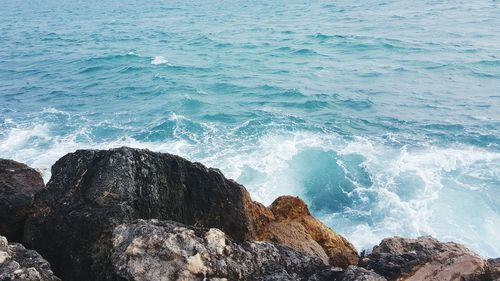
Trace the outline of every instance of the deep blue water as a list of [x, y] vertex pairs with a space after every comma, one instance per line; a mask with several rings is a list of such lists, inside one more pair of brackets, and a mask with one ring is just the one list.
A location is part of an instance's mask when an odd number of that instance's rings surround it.
[[360, 250], [370, 247], [384, 237], [394, 235], [413, 237], [426, 234], [463, 243], [487, 257], [500, 256], [500, 1], [466, 1], [444, 0], [405, 1], [401, 0], [278, 1], [128, 1], [66, 1], [44, 0], [36, 1], [0, 0], [0, 157], [23, 161], [42, 170], [47, 181], [50, 176], [50, 166], [62, 155], [80, 148], [107, 148], [125, 145], [178, 154], [220, 169], [228, 176], [246, 185], [255, 199], [267, 204], [281, 194], [292, 194], [304, 197], [313, 212], [327, 224], [353, 241]]

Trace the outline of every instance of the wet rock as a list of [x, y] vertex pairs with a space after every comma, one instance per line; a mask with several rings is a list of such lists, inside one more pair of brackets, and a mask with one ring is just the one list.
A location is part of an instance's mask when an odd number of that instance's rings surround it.
[[47, 189], [37, 195], [33, 214], [26, 223], [25, 242], [40, 253], [51, 262], [54, 272], [63, 279], [80, 280], [114, 280], [109, 257], [111, 246], [111, 236], [114, 226], [137, 219], [151, 219], [172, 220], [191, 225], [199, 225], [219, 228], [236, 241], [242, 241], [254, 237], [252, 221], [245, 207], [244, 198], [249, 197], [244, 187], [226, 178], [217, 169], [210, 169], [198, 163], [192, 163], [180, 157], [173, 155], [123, 147], [109, 150], [80, 150], [65, 156], [56, 162], [52, 168], [52, 177], [47, 185]]
[[289, 196], [283, 196], [276, 199], [268, 209], [268, 213], [264, 216], [268, 222], [256, 226], [257, 236], [257, 240], [266, 240], [271, 241], [285, 245], [309, 255], [315, 256], [321, 259], [327, 264], [344, 268], [350, 265], [357, 265], [359, 257], [357, 251], [354, 246], [343, 237], [337, 234], [332, 230], [316, 219], [311, 215], [306, 204], [300, 198]]
[[6, 236], [9, 241], [16, 242], [21, 242], [23, 237], [24, 223], [33, 203], [35, 193], [39, 192], [40, 190], [44, 189], [44, 183], [40, 173], [24, 164], [11, 160], [0, 159], [0, 234]]
[[26, 249], [24, 246], [18, 243], [8, 243], [8, 240], [4, 237], [0, 235], [0, 280], [33, 281], [59, 281], [60, 279], [55, 276], [51, 271], [49, 263], [45, 260], [35, 251]]
[[486, 270], [487, 264], [481, 257], [458, 243], [443, 243], [429, 236], [425, 236], [417, 239], [407, 239], [399, 237], [395, 237], [384, 239], [379, 245], [374, 247], [373, 252], [362, 260], [360, 264], [365, 267], [374, 271], [390, 280], [433, 280], [437, 281], [456, 280], [478, 280], [484, 276]]
[[285, 246], [266, 242], [249, 242], [235, 243], [220, 230], [188, 226], [170, 221], [145, 220], [139, 220], [130, 224], [123, 224], [116, 227], [113, 233], [113, 250], [112, 259], [114, 268], [121, 280], [134, 281], [179, 280], [304, 280], [316, 272], [322, 270], [326, 267], [319, 259], [305, 255]]

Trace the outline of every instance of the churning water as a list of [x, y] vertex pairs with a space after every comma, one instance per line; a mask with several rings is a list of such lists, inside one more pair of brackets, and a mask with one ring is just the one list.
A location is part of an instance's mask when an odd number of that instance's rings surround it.
[[363, 249], [370, 247], [384, 237], [395, 235], [413, 237], [426, 234], [463, 243], [487, 257], [500, 256], [500, 2], [496, 0], [459, 1], [453, 0], [277, 1], [164, 1], [96, 0], [68, 1], [43, 0], [39, 1], [0, 0], [0, 156], [25, 162], [44, 171], [45, 179], [50, 178], [50, 166], [63, 154], [82, 148], [107, 148], [125, 145], [173, 153], [221, 169], [227, 176], [245, 184], [255, 198], [268, 205], [277, 195], [292, 194], [305, 198], [315, 215]]

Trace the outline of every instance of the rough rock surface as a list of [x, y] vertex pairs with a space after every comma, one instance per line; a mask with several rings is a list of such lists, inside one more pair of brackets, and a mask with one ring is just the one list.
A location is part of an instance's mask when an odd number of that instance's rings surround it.
[[8, 240], [4, 237], [0, 235], [0, 280], [33, 281], [56, 281], [61, 280], [52, 274], [49, 263], [45, 260], [36, 252], [32, 250], [28, 250], [22, 245], [18, 243], [8, 243]]
[[44, 183], [42, 177], [38, 172], [24, 164], [11, 160], [0, 159], [0, 234], [6, 236], [9, 241], [16, 242], [22, 242], [24, 224], [33, 202], [35, 194], [44, 188]]
[[52, 265], [54, 272], [63, 279], [82, 280], [111, 280], [114, 276], [109, 276], [110, 268], [109, 251], [111, 247], [111, 236], [114, 226], [137, 219], [151, 219], [172, 220], [191, 225], [200, 225], [219, 228], [238, 242], [253, 237], [252, 223], [244, 206], [243, 198], [247, 197], [245, 187], [225, 178], [217, 169], [209, 169], [198, 163], [192, 163], [180, 157], [168, 154], [124, 147], [110, 150], [81, 150], [68, 154], [57, 161], [52, 168], [52, 177], [45, 190], [38, 194], [34, 206], [34, 213], [26, 223], [25, 243], [42, 254]]
[[476, 254], [458, 243], [443, 243], [429, 236], [424, 236], [417, 239], [407, 239], [399, 237], [394, 237], [385, 239], [377, 246], [373, 247], [373, 252], [362, 260], [360, 264], [368, 269], [372, 269], [379, 274], [384, 276], [389, 280], [427, 280], [431, 281], [464, 280], [479, 280], [484, 277], [488, 264]]
[[341, 281], [384, 281], [387, 280], [383, 277], [372, 271], [362, 268], [354, 266], [349, 266], [345, 272], [341, 275]]
[[[292, 197], [285, 198], [269, 208], [252, 201], [246, 189], [234, 181], [226, 179], [217, 169], [208, 168], [198, 163], [193, 163], [174, 155], [124, 147], [110, 150], [80, 150], [63, 157], [52, 166], [52, 177], [45, 190], [38, 194], [35, 201], [33, 214], [26, 223], [24, 242], [39, 252], [51, 262], [54, 272], [63, 279], [70, 276], [74, 280], [113, 280], [109, 255], [111, 244], [111, 234], [114, 226], [138, 219], [148, 219], [171, 220], [190, 225], [219, 228], [237, 242], [256, 239], [276, 241], [343, 267], [358, 262], [355, 250], [347, 241], [313, 218], [302, 201]], [[289, 205], [297, 201], [302, 203], [297, 207]]]
[[310, 277], [309, 277], [308, 281], [370, 281], [386, 281], [386, 279], [373, 271], [369, 270], [359, 267], [351, 265], [345, 270], [338, 268], [330, 268], [316, 273]]
[[483, 280], [491, 280], [500, 281], [500, 258], [496, 258], [494, 259], [490, 259], [486, 262], [488, 262], [488, 266], [484, 277]]
[[[244, 187], [226, 178], [218, 171], [173, 155], [128, 148], [121, 148], [106, 151], [82, 150], [62, 157], [52, 168], [53, 177], [45, 189], [40, 174], [21, 163], [0, 159], [0, 228], [19, 242], [24, 231], [24, 243], [41, 253], [52, 265], [54, 272], [65, 280], [154, 280], [159, 276], [175, 277], [179, 280], [201, 280], [206, 277], [210, 280], [307, 280], [311, 281], [392, 280], [500, 280], [500, 259], [484, 260], [460, 244], [442, 243], [431, 237], [421, 237], [417, 239], [387, 238], [368, 255], [362, 257], [359, 266], [357, 252], [348, 241], [312, 217], [305, 203], [297, 198], [288, 196], [280, 197], [269, 208], [253, 201]], [[8, 244], [6, 238], [0, 236], [0, 280], [60, 280], [50, 272], [49, 264], [35, 251], [26, 249], [20, 244]], [[261, 240], [270, 242], [253, 242], [248, 240]]]
[[257, 239], [271, 241], [286, 245], [292, 248], [310, 255], [318, 257], [328, 264], [344, 268], [350, 265], [357, 265], [359, 257], [357, 251], [354, 246], [343, 237], [337, 234], [311, 215], [306, 204], [300, 198], [289, 196], [283, 196], [276, 199], [268, 209], [270, 212], [266, 215], [267, 223], [262, 223], [255, 228], [257, 232]]
[[166, 280], [226, 280], [303, 280], [314, 273], [327, 267], [319, 259], [308, 256], [284, 246], [266, 242], [250, 242], [236, 243], [232, 241], [221, 230], [187, 226], [170, 221], [139, 220], [131, 224], [123, 224], [116, 227], [113, 233], [113, 264], [119, 277], [125, 280], [143, 281]]

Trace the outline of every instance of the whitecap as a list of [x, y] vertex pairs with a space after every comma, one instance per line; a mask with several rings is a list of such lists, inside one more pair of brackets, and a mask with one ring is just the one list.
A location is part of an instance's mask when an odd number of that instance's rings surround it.
[[[486, 256], [493, 256], [500, 251], [498, 238], [489, 234], [500, 232], [500, 220], [494, 209], [479, 199], [482, 193], [495, 188], [492, 183], [500, 173], [500, 153], [466, 146], [459, 146], [443, 148], [429, 145], [420, 148], [394, 147], [382, 140], [363, 138], [345, 139], [339, 135], [298, 131], [288, 132], [274, 130], [260, 136], [239, 134], [244, 127], [251, 126], [252, 122], [246, 121], [230, 130], [210, 123], [199, 123], [179, 114], [172, 113], [157, 122], [161, 122], [166, 119], [177, 124], [173, 127], [174, 139], [161, 141], [146, 141], [127, 137], [107, 141], [95, 142], [88, 129], [84, 127], [65, 136], [56, 135], [50, 126], [44, 123], [10, 128], [0, 140], [0, 156], [24, 162], [43, 171], [45, 182], [50, 178], [50, 166], [60, 157], [77, 149], [106, 149], [123, 146], [128, 146], [172, 153], [219, 169], [229, 178], [236, 179], [246, 186], [255, 199], [267, 205], [280, 195], [302, 195], [318, 213], [326, 224], [345, 236], [360, 249], [368, 249], [385, 237], [396, 235], [411, 237], [427, 234], [433, 235], [440, 239], [454, 240], [463, 243]], [[336, 165], [345, 172], [339, 176], [344, 176], [355, 189], [346, 191], [349, 199], [357, 202], [344, 206], [344, 211], [333, 212], [328, 210], [329, 206], [321, 209], [314, 205], [314, 199], [307, 196], [307, 182], [316, 178], [304, 178], [302, 170], [297, 170], [298, 161], [311, 158], [296, 157], [312, 152], [329, 154], [336, 162], [300, 163], [299, 167], [314, 170], [309, 175], [317, 175], [315, 168], [324, 176], [333, 173]], [[370, 184], [364, 183], [349, 172], [365, 170], [370, 178]], [[407, 174], [412, 179], [418, 179], [420, 187], [411, 182], [401, 182]], [[204, 128], [194, 133], [189, 129], [192, 122]], [[351, 157], [359, 157], [361, 162], [348, 162]], [[490, 185], [483, 189], [477, 182]], [[319, 188], [336, 188], [332, 184]], [[369, 222], [358, 219], [364, 217], [370, 218]], [[475, 204], [474, 212], [470, 212], [471, 204]], [[325, 192], [328, 197], [338, 194]]]
[[168, 60], [163, 56], [156, 56], [152, 59], [151, 64], [154, 65], [159, 65], [168, 63]]

